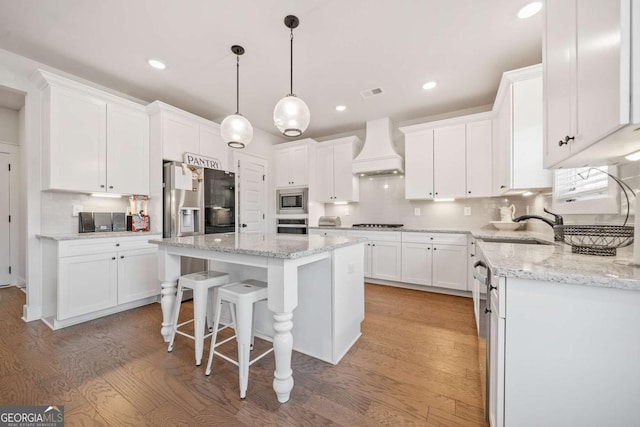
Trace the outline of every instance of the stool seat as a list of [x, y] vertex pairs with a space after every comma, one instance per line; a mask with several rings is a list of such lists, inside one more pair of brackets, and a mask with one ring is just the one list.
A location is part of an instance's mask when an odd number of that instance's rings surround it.
[[[210, 375], [212, 362], [215, 354], [239, 367], [239, 386], [241, 399], [245, 399], [248, 386], [248, 376], [249, 366], [273, 351], [273, 347], [250, 361], [250, 352], [253, 340], [253, 310], [255, 302], [266, 301], [268, 297], [267, 283], [256, 280], [250, 279], [242, 282], [238, 282], [222, 286], [218, 290], [216, 300], [216, 313], [209, 353], [206, 375]], [[232, 314], [235, 312], [234, 326], [236, 333], [235, 337], [237, 342], [238, 361], [236, 361], [216, 351], [215, 348], [229, 340], [228, 339], [220, 343], [216, 343], [217, 333], [220, 316], [220, 306], [224, 301], [233, 304]]]
[[[227, 273], [215, 271], [203, 271], [184, 275], [179, 278], [173, 320], [173, 324], [171, 337], [168, 348], [169, 353], [173, 350], [175, 335], [178, 334], [195, 340], [195, 355], [196, 365], [200, 366], [202, 357], [204, 344], [204, 339], [211, 336], [211, 332], [205, 335], [204, 328], [205, 322], [207, 318], [213, 316], [212, 312], [207, 317], [207, 302], [215, 301], [215, 294], [218, 287], [228, 284], [229, 278]], [[178, 323], [179, 315], [183, 294], [185, 289], [189, 289], [193, 291], [193, 304], [194, 318], [179, 324]], [[194, 324], [194, 335], [188, 334], [179, 330], [180, 327], [193, 322]], [[214, 289], [213, 299], [210, 301], [209, 290]]]

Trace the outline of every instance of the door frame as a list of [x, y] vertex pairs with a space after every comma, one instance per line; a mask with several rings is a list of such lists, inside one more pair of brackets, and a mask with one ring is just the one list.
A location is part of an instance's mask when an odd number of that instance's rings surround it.
[[9, 284], [21, 287], [25, 286], [25, 278], [20, 276], [19, 259], [20, 252], [25, 250], [25, 246], [20, 244], [19, 236], [19, 232], [21, 221], [23, 220], [19, 210], [19, 185], [20, 147], [16, 145], [11, 144], [0, 141], [0, 153], [8, 155], [11, 166], [11, 171], [9, 177], [9, 214], [11, 217], [11, 221], [9, 225], [9, 245], [10, 263], [12, 270], [9, 276]]
[[235, 173], [235, 185], [236, 189], [235, 193], [236, 201], [235, 217], [236, 215], [237, 232], [239, 232], [240, 222], [240, 196], [239, 192], [240, 188], [239, 182], [240, 170], [240, 161], [257, 161], [264, 164], [264, 172], [266, 176], [265, 180], [263, 182], [263, 193], [265, 197], [265, 222], [263, 232], [270, 232], [271, 226], [270, 226], [273, 222], [273, 232], [275, 232], [275, 217], [271, 215], [270, 202], [273, 198], [269, 191], [271, 179], [269, 172], [269, 160], [262, 157], [235, 150], [233, 153], [233, 169]]

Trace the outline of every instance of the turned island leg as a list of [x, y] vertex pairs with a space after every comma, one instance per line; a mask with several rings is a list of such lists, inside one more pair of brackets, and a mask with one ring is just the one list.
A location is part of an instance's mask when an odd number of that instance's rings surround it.
[[288, 402], [294, 383], [291, 366], [291, 360], [293, 344], [293, 337], [291, 332], [293, 325], [292, 319], [293, 315], [290, 311], [289, 313], [277, 313], [273, 315], [274, 321], [273, 325], [275, 332], [273, 342], [275, 361], [275, 368], [273, 384], [273, 388], [276, 393], [279, 402], [282, 403]]
[[171, 337], [173, 320], [174, 309], [176, 302], [177, 281], [180, 275], [180, 266], [181, 256], [169, 254], [161, 245], [158, 251], [158, 278], [161, 284], [161, 297], [162, 323], [161, 332], [164, 342], [169, 342]]

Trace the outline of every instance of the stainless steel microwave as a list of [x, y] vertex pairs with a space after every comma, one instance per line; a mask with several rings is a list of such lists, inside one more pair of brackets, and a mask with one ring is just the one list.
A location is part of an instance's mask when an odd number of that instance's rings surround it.
[[293, 190], [277, 190], [278, 214], [300, 214], [307, 213], [308, 191], [307, 189], [297, 189]]

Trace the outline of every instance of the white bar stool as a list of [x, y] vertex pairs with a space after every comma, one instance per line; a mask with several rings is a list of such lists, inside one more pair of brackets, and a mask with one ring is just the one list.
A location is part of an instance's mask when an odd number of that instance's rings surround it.
[[[217, 355], [239, 367], [239, 378], [240, 398], [245, 399], [248, 385], [249, 366], [274, 350], [271, 348], [250, 361], [250, 350], [253, 344], [253, 309], [256, 302], [268, 300], [267, 283], [252, 279], [241, 282], [234, 283], [219, 287], [215, 304], [216, 308], [216, 314], [213, 329], [206, 374], [210, 376], [213, 356]], [[238, 362], [218, 352], [215, 348], [234, 337], [232, 337], [220, 343], [216, 343], [217, 331], [220, 318], [220, 306], [224, 302], [228, 302], [234, 305], [234, 309], [230, 311], [235, 313], [234, 328], [236, 332], [236, 339], [238, 347]]]
[[[203, 353], [204, 339], [212, 335], [212, 333], [205, 334], [204, 328], [207, 317], [207, 303], [209, 300], [209, 290], [213, 288], [212, 300], [215, 301], [218, 287], [228, 284], [229, 280], [228, 274], [216, 271], [202, 271], [181, 276], [178, 281], [176, 300], [173, 319], [173, 324], [171, 337], [168, 348], [169, 353], [173, 350], [175, 335], [179, 334], [192, 339], [195, 341], [195, 355], [196, 365], [200, 366]], [[185, 289], [189, 289], [193, 290], [193, 304], [194, 318], [179, 324], [178, 323], [179, 314], [183, 295]], [[194, 335], [190, 335], [177, 329], [192, 322], [194, 323]], [[219, 308], [219, 304], [213, 307]]]

